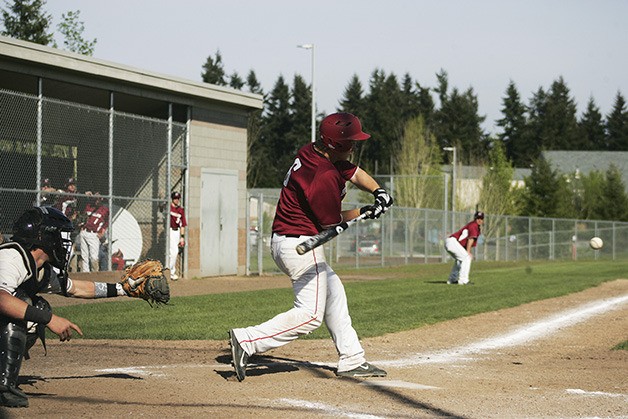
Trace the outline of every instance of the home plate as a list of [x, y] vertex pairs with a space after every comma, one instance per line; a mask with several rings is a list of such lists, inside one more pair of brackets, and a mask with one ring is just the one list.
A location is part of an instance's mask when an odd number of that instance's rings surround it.
[[437, 387], [408, 382], [397, 380], [391, 380], [387, 381], [381, 380], [371, 380], [360, 383], [363, 385], [378, 387], [403, 388], [421, 390], [427, 390], [440, 389]]

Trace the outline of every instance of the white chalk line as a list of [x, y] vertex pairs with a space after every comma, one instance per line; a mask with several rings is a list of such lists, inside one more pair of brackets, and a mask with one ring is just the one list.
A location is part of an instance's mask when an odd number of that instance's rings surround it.
[[594, 316], [616, 309], [628, 301], [628, 295], [600, 300], [563, 312], [543, 320], [525, 325], [509, 333], [478, 341], [465, 346], [432, 353], [418, 354], [402, 359], [373, 361], [378, 365], [392, 367], [405, 367], [422, 364], [443, 363], [452, 363], [465, 360], [470, 360], [475, 355], [531, 342], [545, 337], [554, 333], [560, 329], [578, 324]]
[[587, 391], [580, 389], [566, 389], [566, 392], [570, 394], [580, 395], [587, 396], [596, 396], [616, 398], [624, 398], [628, 400], [628, 395], [616, 393], [612, 393], [597, 391]]
[[328, 416], [338, 416], [361, 419], [378, 419], [383, 417], [370, 414], [366, 414], [346, 411], [324, 403], [284, 398], [281, 398], [276, 401], [286, 405], [303, 408], [312, 411], [318, 411]]

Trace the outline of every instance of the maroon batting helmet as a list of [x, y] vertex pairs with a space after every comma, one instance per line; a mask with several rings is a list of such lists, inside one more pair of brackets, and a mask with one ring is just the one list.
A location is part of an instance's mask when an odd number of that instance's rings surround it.
[[171, 199], [179, 199], [181, 198], [181, 194], [179, 192], [175, 191], [174, 190], [171, 194]]
[[363, 132], [360, 121], [355, 115], [348, 113], [337, 113], [331, 114], [324, 118], [320, 125], [319, 131], [320, 137], [325, 146], [333, 150], [343, 152], [351, 150], [353, 141], [362, 141], [371, 138], [369, 134]]

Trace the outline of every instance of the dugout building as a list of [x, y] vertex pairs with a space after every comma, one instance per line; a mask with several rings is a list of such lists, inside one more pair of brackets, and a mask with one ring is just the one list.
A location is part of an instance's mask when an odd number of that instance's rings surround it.
[[[188, 223], [186, 234], [187, 247], [179, 257], [180, 269], [188, 277], [244, 274], [246, 259], [246, 216], [247, 130], [250, 112], [263, 108], [262, 96], [218, 86], [186, 80], [5, 37], [0, 37], [0, 233], [5, 237], [10, 236], [13, 219], [33, 204], [53, 205], [63, 198], [63, 190], [70, 177], [76, 181], [76, 224], [81, 223], [81, 210], [91, 198], [90, 193], [99, 192], [111, 208], [110, 225], [102, 250], [110, 255], [121, 249], [126, 264], [148, 257], [166, 261], [169, 198], [172, 191], [181, 191]], [[106, 255], [103, 259], [109, 270], [113, 268]]]

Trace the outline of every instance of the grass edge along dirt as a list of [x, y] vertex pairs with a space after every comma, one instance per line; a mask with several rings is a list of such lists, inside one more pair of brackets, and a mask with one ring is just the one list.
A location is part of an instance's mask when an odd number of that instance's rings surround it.
[[[474, 262], [471, 276], [472, 286], [454, 286], [445, 284], [450, 264], [420, 265], [341, 271], [340, 278], [346, 277], [345, 286], [354, 327], [362, 338], [415, 329], [426, 325], [480, 313], [516, 306], [530, 302], [575, 293], [611, 280], [626, 278], [628, 261], [608, 262], [585, 261], [533, 263], [521, 262]], [[228, 329], [260, 323], [291, 307], [293, 297], [288, 278], [285, 279], [287, 288], [179, 297], [173, 297], [170, 305], [154, 308], [145, 303], [132, 300], [77, 305], [55, 308], [54, 312], [75, 322], [83, 329], [85, 339], [220, 340], [224, 340]], [[324, 326], [304, 338], [313, 339], [327, 339], [330, 335]]]

